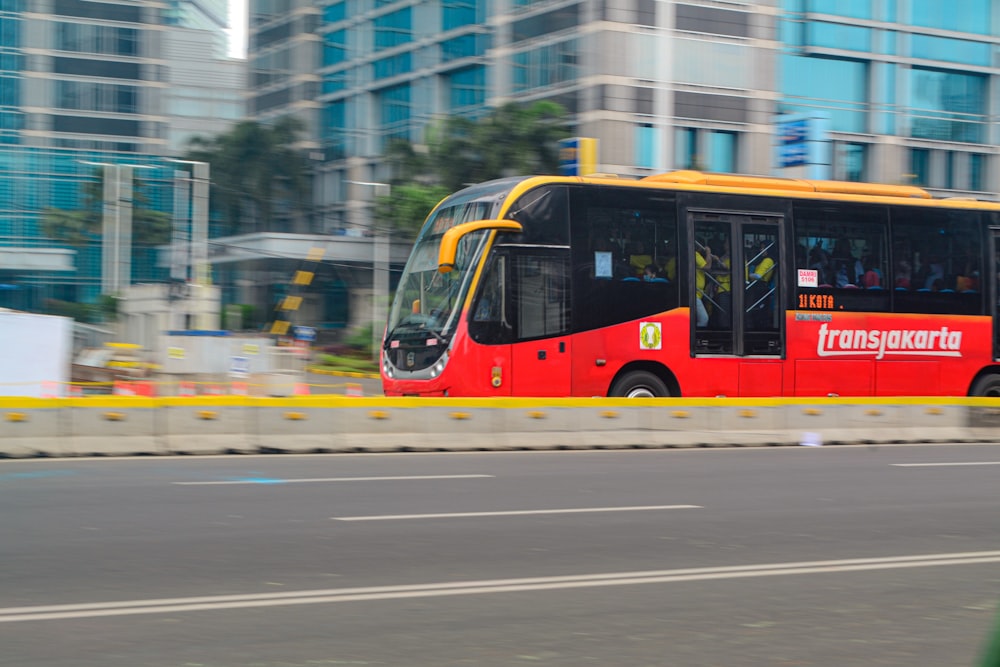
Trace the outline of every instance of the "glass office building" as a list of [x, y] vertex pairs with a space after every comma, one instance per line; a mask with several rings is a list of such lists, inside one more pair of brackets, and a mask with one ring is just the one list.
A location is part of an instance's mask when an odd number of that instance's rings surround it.
[[554, 100], [569, 109], [578, 135], [598, 138], [600, 170], [635, 176], [677, 168], [697, 168], [721, 172], [803, 175], [776, 163], [776, 127], [782, 118], [796, 116], [823, 119], [822, 142], [828, 144], [822, 173], [825, 177], [923, 185], [941, 193], [986, 196], [998, 190], [996, 162], [1000, 4], [994, 0], [777, 0], [716, 2], [703, 0], [424, 0], [251, 0], [251, 52], [253, 114], [261, 120], [295, 112], [308, 120], [324, 177], [320, 204], [326, 226], [354, 226], [370, 194], [349, 182], [385, 180], [377, 159], [388, 140], [396, 136], [419, 142], [427, 122], [447, 113], [473, 116], [509, 100]]
[[994, 195], [998, 189], [996, 157], [1000, 39], [1000, 4], [994, 0], [964, 0], [955, 3], [938, 0], [783, 0], [781, 5], [780, 112], [820, 114], [829, 120], [829, 138], [833, 143], [832, 176], [843, 179], [916, 184], [949, 194]]
[[[176, 8], [178, 21], [223, 14], [226, 1], [165, 3], [158, 0], [136, 0], [125, 4], [84, 0], [0, 0], [0, 307], [53, 312], [52, 303], [94, 302], [101, 293], [105, 265], [99, 233], [72, 243], [51, 234], [44, 223], [53, 211], [78, 212], [88, 205], [100, 216], [100, 201], [93, 201], [93, 192], [99, 193], [102, 170], [113, 176], [127, 172], [125, 165], [132, 166], [138, 187], [132, 199], [133, 221], [143, 209], [169, 213], [173, 208], [174, 166], [164, 158], [178, 153], [174, 139], [175, 112], [196, 127], [198, 110], [173, 101], [191, 85], [210, 85], [227, 91], [242, 85], [242, 76], [203, 73], [194, 84], [181, 78], [167, 45], [179, 51], [177, 33], [183, 35], [189, 52], [197, 41], [194, 32], [211, 44], [214, 32], [165, 27]], [[167, 279], [167, 270], [157, 265], [155, 249], [141, 246], [141, 234], [136, 237], [126, 283]], [[225, 109], [216, 106], [203, 114], [216, 122], [226, 115], [235, 120], [243, 115], [243, 107], [227, 97]], [[201, 62], [201, 69], [212, 66], [208, 57]]]

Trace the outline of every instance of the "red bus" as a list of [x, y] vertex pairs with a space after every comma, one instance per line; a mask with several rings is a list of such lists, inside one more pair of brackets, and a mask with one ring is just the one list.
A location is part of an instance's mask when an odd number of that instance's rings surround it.
[[935, 198], [917, 187], [740, 176], [678, 171], [637, 180], [543, 176], [503, 179], [472, 186], [444, 199], [428, 217], [400, 280], [383, 339], [382, 376], [386, 396], [813, 396], [1000, 395], [997, 304], [1000, 249], [1000, 203]]

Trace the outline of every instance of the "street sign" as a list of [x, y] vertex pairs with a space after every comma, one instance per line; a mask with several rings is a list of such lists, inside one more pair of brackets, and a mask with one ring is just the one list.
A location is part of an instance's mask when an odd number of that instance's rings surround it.
[[311, 342], [315, 341], [317, 332], [315, 328], [306, 326], [293, 326], [293, 332], [294, 338], [297, 340]]
[[250, 372], [250, 358], [243, 356], [233, 356], [231, 359], [230, 376], [236, 378], [245, 378], [249, 376]]

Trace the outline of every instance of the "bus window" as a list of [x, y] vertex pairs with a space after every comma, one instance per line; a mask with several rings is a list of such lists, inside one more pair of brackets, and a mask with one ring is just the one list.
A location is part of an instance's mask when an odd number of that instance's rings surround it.
[[696, 265], [695, 274], [696, 290], [694, 298], [697, 333], [696, 340], [696, 352], [702, 354], [734, 354], [733, 324], [732, 263], [732, 221], [703, 218], [694, 219]]
[[893, 291], [896, 312], [923, 313], [949, 313], [973, 315], [982, 313], [982, 249], [986, 246], [981, 236], [981, 217], [978, 211], [950, 210], [931, 210], [899, 206], [892, 210], [892, 229], [894, 264]]
[[794, 209], [796, 288], [795, 308], [801, 310], [866, 311], [889, 311], [890, 298], [887, 241], [887, 212], [885, 208], [850, 204], [809, 204], [796, 204]]
[[617, 324], [671, 310], [679, 305], [679, 287], [677, 257], [676, 203], [672, 195], [621, 188], [601, 187], [588, 189], [576, 188], [571, 195], [572, 224], [573, 326], [574, 331], [584, 331]]
[[470, 336], [477, 342], [485, 344], [506, 344], [512, 342], [512, 327], [508, 317], [507, 288], [506, 280], [509, 255], [502, 250], [493, 255], [484, 273], [472, 310], [469, 326]]

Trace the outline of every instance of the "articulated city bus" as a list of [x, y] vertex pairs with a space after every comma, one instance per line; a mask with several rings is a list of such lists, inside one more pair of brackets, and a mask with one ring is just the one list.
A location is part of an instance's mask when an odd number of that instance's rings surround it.
[[997, 304], [1000, 249], [1000, 204], [961, 199], [935, 199], [918, 187], [751, 177], [678, 171], [637, 180], [543, 176], [503, 179], [472, 186], [444, 199], [428, 217], [400, 280], [384, 337], [381, 366], [385, 395], [466, 396], [793, 396], [1000, 395]]

